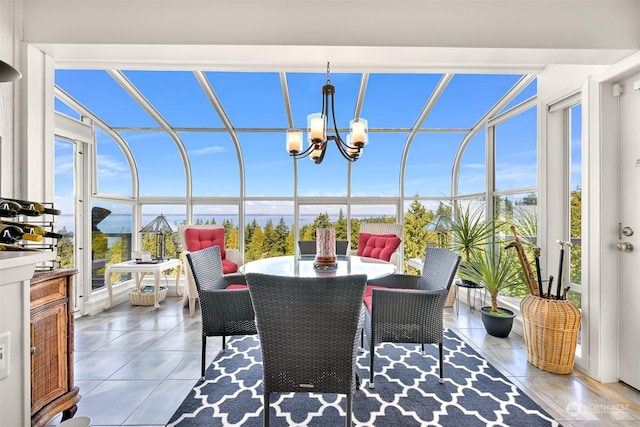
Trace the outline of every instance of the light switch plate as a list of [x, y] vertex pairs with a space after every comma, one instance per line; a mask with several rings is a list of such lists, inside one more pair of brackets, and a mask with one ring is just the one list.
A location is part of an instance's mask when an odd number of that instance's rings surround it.
[[10, 373], [10, 332], [0, 333], [0, 380], [4, 379], [8, 377]]

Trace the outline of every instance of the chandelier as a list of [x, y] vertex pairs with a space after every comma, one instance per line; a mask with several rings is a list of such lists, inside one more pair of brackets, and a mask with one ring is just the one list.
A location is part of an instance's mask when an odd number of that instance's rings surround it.
[[[303, 131], [299, 129], [288, 129], [286, 144], [288, 153], [296, 159], [310, 157], [316, 164], [320, 164], [324, 158], [327, 147], [329, 141], [334, 141], [343, 157], [350, 162], [355, 162], [360, 156], [364, 147], [368, 142], [368, 127], [367, 120], [360, 118], [355, 118], [350, 121], [350, 132], [344, 142], [336, 124], [334, 101], [335, 88], [330, 81], [330, 69], [329, 62], [327, 62], [327, 78], [326, 83], [322, 88], [322, 112], [309, 114], [307, 118], [307, 134], [309, 145], [306, 149], [302, 150]], [[326, 135], [329, 123], [329, 118], [331, 118], [334, 135]]]

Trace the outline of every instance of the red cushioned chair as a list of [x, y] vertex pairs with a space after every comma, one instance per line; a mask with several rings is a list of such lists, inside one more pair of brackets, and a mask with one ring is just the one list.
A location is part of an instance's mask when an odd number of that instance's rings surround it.
[[402, 241], [403, 235], [403, 225], [396, 223], [362, 223], [360, 226], [360, 233], [358, 237], [358, 246], [357, 251], [352, 251], [348, 254], [375, 258], [384, 260], [395, 264], [397, 268], [396, 272], [401, 274], [404, 270], [403, 265], [403, 245]]
[[186, 259], [187, 253], [207, 248], [213, 246], [219, 246], [222, 260], [222, 266], [224, 275], [237, 274], [238, 268], [243, 264], [243, 260], [239, 250], [225, 248], [224, 237], [224, 228], [220, 225], [181, 225], [178, 229], [183, 251], [183, 263], [185, 267], [186, 275], [186, 292], [184, 292], [185, 306], [188, 302], [191, 317], [195, 316], [196, 301], [198, 298], [198, 294], [192, 272]]

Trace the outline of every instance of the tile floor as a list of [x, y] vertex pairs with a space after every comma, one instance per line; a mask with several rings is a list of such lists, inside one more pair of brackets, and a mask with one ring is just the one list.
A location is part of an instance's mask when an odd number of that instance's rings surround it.
[[[199, 377], [200, 365], [200, 324], [198, 318], [190, 318], [180, 299], [169, 296], [161, 305], [160, 309], [122, 304], [98, 315], [79, 318], [75, 320], [75, 381], [82, 395], [76, 416], [84, 415], [92, 417], [92, 427], [109, 426], [164, 426]], [[569, 375], [559, 375], [548, 373], [528, 364], [522, 338], [514, 333], [504, 340], [486, 335], [478, 312], [472, 313], [462, 303], [459, 317], [451, 308], [445, 309], [445, 326], [452, 329], [565, 426], [601, 426], [605, 421], [608, 426], [640, 426], [640, 393], [621, 384], [601, 384], [575, 371]], [[207, 355], [210, 363], [220, 349], [220, 339], [209, 338]], [[53, 426], [61, 423], [58, 415], [48, 425]]]

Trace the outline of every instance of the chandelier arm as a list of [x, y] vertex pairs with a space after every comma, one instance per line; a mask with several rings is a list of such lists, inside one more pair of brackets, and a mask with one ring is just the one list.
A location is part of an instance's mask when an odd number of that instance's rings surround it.
[[323, 161], [326, 151], [328, 145], [327, 142], [323, 142], [325, 143], [322, 143], [321, 153], [319, 157], [315, 159], [315, 164], [319, 164]]
[[290, 157], [291, 156], [297, 159], [302, 158], [308, 157], [310, 155], [314, 148], [314, 144], [310, 144], [306, 149], [301, 152], [295, 153], [290, 153]]
[[[357, 161], [362, 153], [362, 149], [366, 142], [366, 120], [363, 127], [362, 123], [359, 124], [357, 134], [358, 142], [352, 146], [350, 137], [354, 136], [356, 132], [354, 127], [350, 124], [350, 132], [355, 133], [347, 135], [347, 141], [343, 140], [337, 125], [335, 106], [335, 88], [331, 83], [329, 62], [327, 62], [327, 78], [326, 83], [322, 88], [322, 108], [321, 113], [310, 114], [308, 118], [309, 146], [301, 152], [289, 151], [290, 156], [298, 159], [310, 156], [316, 165], [322, 163], [326, 152], [329, 139], [335, 142], [342, 157], [351, 162]], [[287, 149], [292, 148], [302, 148], [302, 142], [299, 135], [292, 134], [287, 133]], [[329, 120], [333, 121], [332, 126], [334, 135], [329, 135]], [[319, 125], [322, 125], [322, 135], [319, 135]], [[317, 121], [321, 116], [322, 122]], [[365, 138], [362, 142], [360, 138]], [[297, 130], [291, 129], [292, 132]], [[355, 118], [352, 122], [356, 122]], [[361, 135], [364, 131], [365, 135]]]
[[346, 145], [342, 139], [339, 132], [337, 125], [335, 114], [334, 97], [332, 93], [330, 97], [331, 99], [331, 109], [333, 124], [334, 132], [335, 130], [336, 142], [338, 143]]
[[350, 154], [349, 153], [344, 147], [343, 145], [344, 145], [348, 147], [343, 141], [337, 139], [337, 138], [333, 138], [342, 156], [347, 160], [351, 162], [355, 162], [356, 161], [358, 157], [356, 155], [355, 157]]

